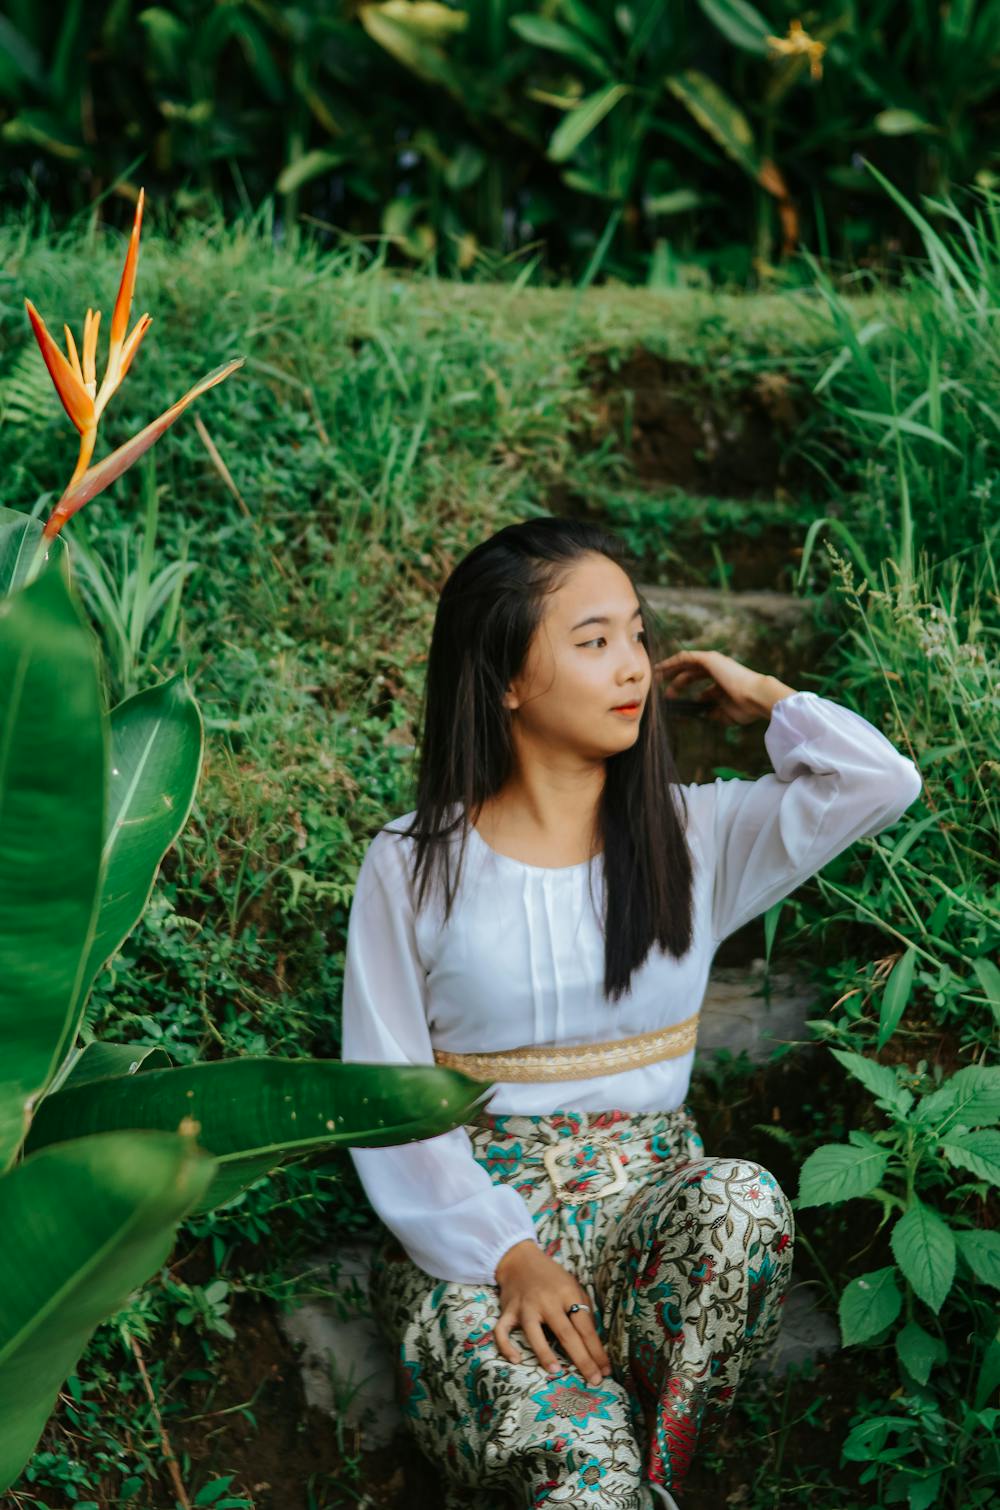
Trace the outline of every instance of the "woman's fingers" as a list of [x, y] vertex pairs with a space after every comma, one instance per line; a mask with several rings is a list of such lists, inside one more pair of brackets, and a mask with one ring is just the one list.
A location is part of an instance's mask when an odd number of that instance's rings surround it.
[[499, 1353], [509, 1361], [516, 1363], [521, 1361], [521, 1352], [511, 1340], [509, 1335], [510, 1329], [516, 1318], [512, 1315], [503, 1313], [493, 1328], [494, 1337]]
[[581, 1310], [570, 1317], [566, 1299], [550, 1299], [543, 1310], [525, 1314], [517, 1307], [502, 1312], [493, 1329], [494, 1340], [501, 1355], [513, 1364], [523, 1362], [523, 1353], [510, 1337], [511, 1328], [518, 1325], [539, 1363], [546, 1371], [560, 1370], [564, 1365], [550, 1344], [549, 1336], [554, 1338], [583, 1377], [593, 1384], [600, 1383], [603, 1377], [611, 1372], [611, 1361], [597, 1333], [590, 1310]]
[[550, 1371], [552, 1366], [561, 1367], [558, 1359], [546, 1339], [542, 1327], [541, 1317], [533, 1318], [522, 1318], [520, 1324], [526, 1338], [542, 1367]]
[[582, 1336], [591, 1356], [602, 1370], [611, 1371], [611, 1360], [597, 1332], [590, 1310], [578, 1312], [568, 1318], [570, 1322]]
[[691, 650], [678, 652], [655, 663], [655, 669], [659, 670], [666, 669], [671, 670], [695, 666], [702, 667], [712, 665], [720, 656], [720, 652]]
[[692, 683], [705, 680], [714, 681], [709, 671], [700, 669], [680, 670], [670, 675], [670, 680], [663, 683], [663, 689], [668, 697]]
[[575, 1317], [569, 1317], [564, 1311], [558, 1315], [551, 1315], [547, 1320], [547, 1324], [562, 1345], [567, 1355], [576, 1366], [583, 1377], [593, 1384], [601, 1383], [601, 1365], [591, 1353], [587, 1344], [574, 1322], [581, 1313], [576, 1313]]

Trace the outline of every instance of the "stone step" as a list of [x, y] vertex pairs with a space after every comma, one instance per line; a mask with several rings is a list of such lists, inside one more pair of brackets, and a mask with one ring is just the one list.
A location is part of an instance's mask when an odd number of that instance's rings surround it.
[[[781, 658], [782, 669], [796, 665], [796, 655], [807, 654], [815, 633], [813, 600], [791, 594], [764, 590], [729, 591], [704, 587], [678, 587], [639, 583], [639, 588], [669, 634], [703, 648], [719, 649], [743, 662], [757, 653], [764, 644]], [[783, 674], [774, 666], [766, 668], [776, 675]]]
[[[728, 591], [706, 588], [675, 588], [652, 584], [638, 584], [651, 608], [662, 621], [669, 654], [680, 647], [719, 650], [753, 670], [773, 675], [796, 689], [808, 689], [825, 643], [815, 623], [813, 602], [790, 594], [765, 591]], [[672, 720], [675, 756], [681, 781], [711, 781], [714, 767], [730, 768], [754, 777], [771, 769], [763, 740], [764, 720], [743, 726], [724, 726], [684, 716]], [[687, 695], [697, 695], [709, 685], [706, 681], [688, 688]]]
[[773, 968], [768, 981], [769, 1001], [765, 996], [766, 961], [755, 957], [748, 967], [713, 965], [702, 1004], [693, 1074], [698, 1074], [699, 1064], [719, 1050], [729, 1050], [735, 1058], [744, 1050], [753, 1064], [767, 1063], [775, 1048], [791, 1041], [809, 1041], [806, 1021], [814, 1015], [818, 993], [801, 974], [785, 966]]

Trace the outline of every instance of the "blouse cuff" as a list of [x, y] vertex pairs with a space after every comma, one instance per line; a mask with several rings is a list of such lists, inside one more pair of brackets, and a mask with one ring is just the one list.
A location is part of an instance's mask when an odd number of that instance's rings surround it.
[[877, 767], [904, 777], [898, 790], [905, 796], [904, 807], [912, 802], [921, 785], [918, 769], [875, 725], [853, 710], [809, 690], [801, 690], [777, 700], [773, 707], [764, 738], [766, 750], [778, 779], [787, 783], [806, 773], [834, 773], [851, 769], [860, 763], [870, 768], [871, 757], [875, 755]]
[[484, 1260], [489, 1272], [489, 1283], [496, 1284], [496, 1269], [500, 1261], [507, 1251], [521, 1242], [527, 1240], [533, 1241], [541, 1252], [541, 1246], [538, 1242], [537, 1236], [533, 1230], [512, 1238], [508, 1235], [497, 1243], [492, 1250], [488, 1251]]

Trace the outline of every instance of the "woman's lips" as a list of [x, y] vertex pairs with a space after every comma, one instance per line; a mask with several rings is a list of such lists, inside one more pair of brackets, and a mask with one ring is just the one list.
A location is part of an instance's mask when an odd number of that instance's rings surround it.
[[633, 717], [637, 715], [642, 705], [638, 703], [630, 704], [620, 705], [610, 710], [624, 715]]

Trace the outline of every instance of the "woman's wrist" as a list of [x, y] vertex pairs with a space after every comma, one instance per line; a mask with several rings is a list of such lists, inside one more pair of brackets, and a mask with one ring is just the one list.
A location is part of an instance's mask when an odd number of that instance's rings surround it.
[[762, 675], [756, 698], [760, 716], [770, 718], [771, 712], [775, 704], [784, 698], [795, 694], [796, 690], [771, 675]]
[[529, 1246], [534, 1249], [538, 1250], [538, 1243], [532, 1237], [516, 1241], [500, 1257], [495, 1266], [495, 1276], [497, 1283], [501, 1281], [502, 1274], [509, 1266], [511, 1261], [516, 1262], [516, 1255]]

